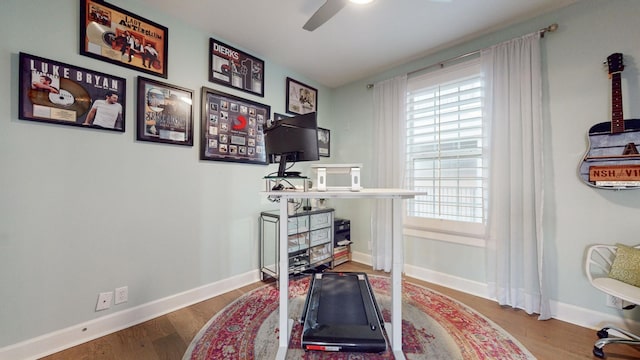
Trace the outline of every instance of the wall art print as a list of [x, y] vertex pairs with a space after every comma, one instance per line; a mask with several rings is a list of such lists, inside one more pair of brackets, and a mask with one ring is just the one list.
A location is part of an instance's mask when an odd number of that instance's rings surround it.
[[287, 77], [286, 80], [286, 112], [288, 113], [301, 115], [314, 112], [317, 112], [318, 93], [317, 89], [302, 83], [291, 78]]
[[19, 119], [41, 122], [124, 132], [125, 128], [126, 88], [126, 79], [103, 73], [24, 53], [19, 53], [20, 68], [19, 77]]
[[138, 76], [137, 126], [137, 140], [191, 146], [193, 145], [193, 112], [192, 108], [193, 96], [193, 91], [185, 88]]
[[80, 54], [161, 77], [167, 78], [168, 42], [168, 29], [152, 21], [102, 1], [94, 0], [80, 0]]
[[318, 127], [317, 129], [318, 135], [318, 148], [319, 156], [324, 157], [330, 157], [330, 130], [328, 129]]
[[267, 164], [263, 129], [267, 120], [270, 119], [271, 106], [262, 104], [204, 87], [202, 89], [201, 160], [209, 160], [226, 161], [257, 164]]
[[209, 67], [209, 81], [256, 95], [264, 97], [264, 76], [265, 66], [264, 61], [212, 38], [210, 40]]

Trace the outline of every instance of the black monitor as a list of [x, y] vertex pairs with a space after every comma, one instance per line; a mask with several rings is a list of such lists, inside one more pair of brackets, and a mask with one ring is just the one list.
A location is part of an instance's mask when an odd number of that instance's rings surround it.
[[283, 119], [275, 122], [272, 126], [265, 128], [264, 132], [266, 153], [269, 163], [279, 163], [278, 173], [277, 177], [295, 177], [299, 176], [299, 172], [286, 172], [288, 162], [315, 161], [319, 160], [318, 146], [317, 123], [316, 112]]

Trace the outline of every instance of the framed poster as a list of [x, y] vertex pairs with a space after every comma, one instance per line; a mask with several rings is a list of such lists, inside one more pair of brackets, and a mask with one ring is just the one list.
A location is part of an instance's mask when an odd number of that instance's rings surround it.
[[80, 0], [80, 54], [161, 77], [167, 78], [168, 40], [168, 29], [154, 22], [100, 0]]
[[263, 129], [266, 122], [270, 117], [270, 106], [248, 100], [211, 89], [202, 87], [201, 160], [213, 160], [260, 164], [267, 164]]
[[318, 150], [319, 156], [326, 157], [330, 157], [330, 130], [318, 127], [317, 129], [318, 137]]
[[125, 132], [126, 89], [126, 79], [103, 73], [82, 68], [20, 52], [19, 57], [20, 68], [19, 77], [19, 119], [66, 125]]
[[301, 115], [313, 112], [317, 112], [317, 105], [318, 91], [314, 88], [297, 81], [288, 77], [286, 79], [286, 111], [289, 113]]
[[137, 140], [192, 146], [193, 142], [193, 113], [192, 109], [193, 91], [188, 89], [141, 77], [138, 77], [137, 112]]
[[264, 72], [265, 68], [264, 61], [232, 47], [210, 37], [209, 70], [209, 81], [226, 86], [264, 97]]

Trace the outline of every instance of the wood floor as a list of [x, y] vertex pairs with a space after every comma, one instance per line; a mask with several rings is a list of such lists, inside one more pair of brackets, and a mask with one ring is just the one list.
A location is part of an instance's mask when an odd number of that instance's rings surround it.
[[[265, 284], [258, 282], [132, 327], [43, 358], [43, 360], [109, 359], [128, 360], [168, 360], [181, 359], [191, 340], [213, 315], [235, 299], [243, 294]], [[540, 321], [534, 316], [529, 316], [523, 311], [502, 307], [491, 301], [411, 278], [406, 278], [411, 282], [424, 286], [449, 296], [473, 308], [487, 317], [511, 334], [539, 359], [544, 360], [597, 359], [592, 354], [593, 343], [597, 338], [593, 330], [580, 327], [557, 320]], [[640, 359], [640, 349], [625, 345], [612, 345], [605, 348], [606, 360], [633, 359]], [[335, 270], [374, 273], [369, 266], [351, 262], [338, 266]]]

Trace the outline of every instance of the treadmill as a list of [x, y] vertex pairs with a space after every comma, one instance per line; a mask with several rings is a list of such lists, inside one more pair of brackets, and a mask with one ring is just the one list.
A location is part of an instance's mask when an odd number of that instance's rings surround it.
[[350, 272], [327, 272], [313, 274], [305, 302], [301, 321], [304, 323], [301, 339], [302, 349], [307, 350], [356, 352], [384, 352], [387, 348], [387, 343], [384, 334], [384, 323], [367, 277], [366, 273]]

